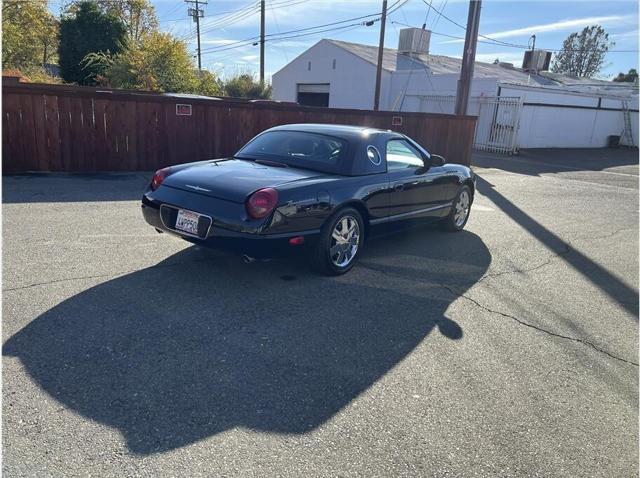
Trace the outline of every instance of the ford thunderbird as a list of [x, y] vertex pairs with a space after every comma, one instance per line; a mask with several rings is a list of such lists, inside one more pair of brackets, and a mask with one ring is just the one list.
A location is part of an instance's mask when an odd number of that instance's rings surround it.
[[447, 231], [461, 231], [467, 222], [475, 190], [475, 176], [469, 167], [446, 162], [442, 156], [432, 154], [408, 136], [395, 132], [364, 127], [314, 124], [292, 124], [268, 129], [252, 139], [232, 157], [170, 166], [156, 172], [142, 197], [142, 209], [145, 220], [159, 232], [167, 232], [200, 245], [232, 250], [251, 258], [269, 257], [299, 249], [306, 252], [312, 265], [321, 273], [333, 275], [343, 274], [354, 266], [368, 238], [378, 233], [421, 223], [438, 221]]

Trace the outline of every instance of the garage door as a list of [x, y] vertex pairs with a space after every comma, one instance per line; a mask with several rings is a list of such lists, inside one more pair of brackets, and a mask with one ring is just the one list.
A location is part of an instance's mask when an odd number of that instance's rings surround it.
[[329, 90], [330, 84], [326, 83], [321, 84], [297, 84], [297, 102], [302, 105], [328, 107], [329, 105]]

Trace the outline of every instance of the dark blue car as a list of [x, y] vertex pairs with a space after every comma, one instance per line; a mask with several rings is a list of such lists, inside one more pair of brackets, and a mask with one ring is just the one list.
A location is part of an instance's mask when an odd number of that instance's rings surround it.
[[170, 232], [196, 244], [233, 250], [251, 257], [268, 257], [304, 248], [316, 270], [333, 275], [345, 273], [353, 267], [367, 238], [377, 232], [394, 226], [439, 221], [446, 230], [459, 231], [466, 225], [474, 195], [475, 177], [469, 167], [448, 163], [440, 156], [430, 154], [413, 140], [399, 133], [363, 127], [313, 124], [294, 124], [271, 128], [256, 136], [232, 157], [171, 166], [157, 171], [142, 198], [142, 209], [146, 221], [161, 232]]

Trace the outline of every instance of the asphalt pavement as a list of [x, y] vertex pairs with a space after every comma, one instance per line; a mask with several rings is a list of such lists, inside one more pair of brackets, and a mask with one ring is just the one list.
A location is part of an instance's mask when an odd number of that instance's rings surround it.
[[6, 477], [89, 476], [461, 476], [630, 477], [638, 475], [638, 154], [623, 150], [539, 150], [511, 157], [477, 153], [478, 191], [466, 230], [453, 235], [430, 227], [369, 242], [358, 266], [344, 277], [316, 277], [300, 259], [246, 264], [234, 256], [202, 249], [153, 230], [141, 218], [139, 198], [149, 174], [4, 176], [3, 181], [3, 438], [2, 469]]

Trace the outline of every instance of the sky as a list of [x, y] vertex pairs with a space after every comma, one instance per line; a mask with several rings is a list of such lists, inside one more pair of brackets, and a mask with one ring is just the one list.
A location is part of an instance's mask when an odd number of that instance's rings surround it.
[[[527, 1], [483, 0], [479, 33], [499, 42], [479, 43], [476, 60], [491, 62], [497, 58], [521, 66], [523, 54], [532, 34], [536, 34], [536, 48], [558, 50], [568, 35], [588, 25], [597, 24], [603, 26], [615, 43], [608, 55], [600, 77], [610, 78], [620, 72], [638, 67], [638, 2], [631, 0]], [[378, 43], [380, 22], [376, 21], [370, 26], [362, 25], [366, 20], [378, 20], [382, 0], [266, 0], [266, 33], [269, 39], [265, 45], [265, 69], [267, 78], [322, 38], [328, 38], [374, 45]], [[204, 7], [204, 17], [201, 21], [202, 56], [203, 67], [226, 77], [242, 72], [259, 72], [259, 46], [252, 44], [259, 31], [259, 0], [210, 0]], [[463, 41], [455, 37], [464, 37], [469, 0], [389, 0], [390, 15], [387, 21], [385, 47], [396, 48], [400, 29], [407, 25], [420, 27], [425, 23], [432, 32], [430, 53], [458, 57], [462, 57]], [[151, 0], [156, 8], [161, 28], [187, 40], [191, 51], [196, 52], [195, 22], [187, 15], [188, 5], [182, 0]], [[342, 21], [338, 24], [312, 29], [320, 25]], [[299, 33], [285, 33], [301, 29], [309, 29]], [[444, 17], [428, 6], [430, 2]], [[332, 31], [317, 32], [339, 27]]]

